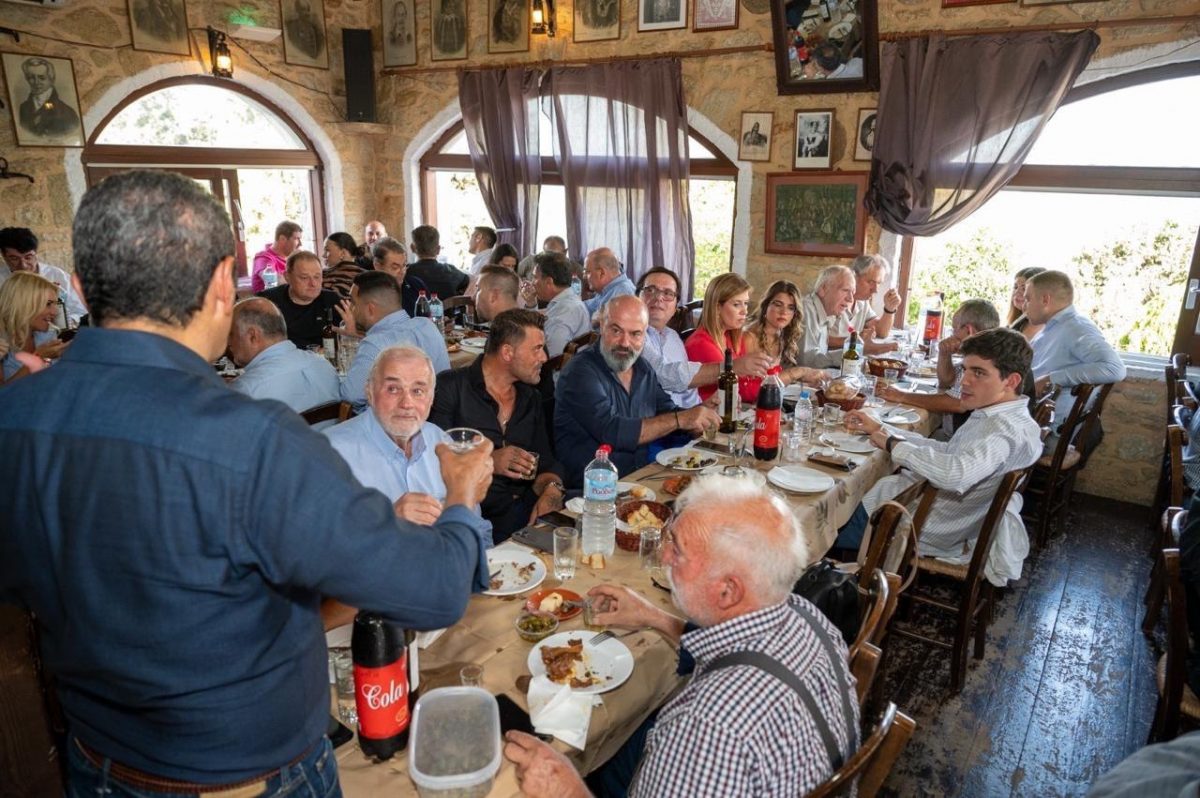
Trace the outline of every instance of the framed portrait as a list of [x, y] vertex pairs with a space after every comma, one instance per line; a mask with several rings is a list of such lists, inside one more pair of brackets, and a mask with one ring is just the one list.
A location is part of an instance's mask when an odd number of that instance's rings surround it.
[[488, 53], [528, 52], [529, 48], [530, 26], [528, 0], [489, 0], [488, 7]]
[[467, 56], [467, 0], [431, 0], [431, 60], [436, 61], [465, 60]]
[[741, 112], [741, 126], [739, 140], [739, 152], [738, 159], [745, 161], [770, 161], [773, 142], [773, 112]]
[[184, 0], [127, 0], [133, 48], [137, 50], [190, 55], [190, 46], [186, 9]]
[[615, 40], [620, 38], [621, 0], [575, 0], [574, 9], [573, 42], [581, 42]]
[[281, 14], [285, 62], [290, 64], [328, 69], [328, 52], [323, 0], [281, 0]]
[[784, 0], [770, 0], [778, 94], [873, 91], [879, 88], [879, 53], [877, 29], [877, 0], [833, 0], [788, 2]]
[[1014, 3], [1018, 0], [942, 0], [942, 8], [948, 8], [968, 6], [997, 4], [1006, 3]]
[[414, 0], [381, 0], [381, 10], [383, 49], [383, 67], [411, 66], [417, 64], [416, 36], [417, 32]]
[[1020, 5], [1024, 7], [1067, 4], [1081, 3], [1086, 2], [1098, 2], [1101, 0], [1021, 0]]
[[17, 146], [83, 147], [85, 139], [82, 123], [79, 98], [73, 65], [70, 59], [31, 55], [26, 53], [0, 53], [16, 137]]
[[877, 113], [877, 108], [864, 108], [859, 110], [857, 124], [855, 130], [855, 139], [853, 161], [871, 161], [875, 136]]
[[795, 117], [795, 145], [793, 153], [793, 169], [829, 169], [831, 165], [831, 150], [834, 114], [832, 109], [797, 111]]
[[692, 32], [698, 32], [737, 29], [739, 21], [739, 5], [738, 0], [693, 0], [692, 17]]
[[764, 251], [771, 253], [835, 257], [851, 257], [861, 254], [865, 237], [866, 213], [863, 202], [868, 183], [868, 174], [864, 172], [809, 175], [782, 173], [767, 174], [767, 212]]
[[687, 0], [639, 0], [638, 17], [638, 31], [643, 32], [687, 28]]

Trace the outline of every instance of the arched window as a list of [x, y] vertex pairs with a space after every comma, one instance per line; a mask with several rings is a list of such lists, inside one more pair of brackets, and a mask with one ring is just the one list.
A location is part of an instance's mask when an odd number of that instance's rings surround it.
[[[490, 217], [478, 189], [461, 120], [449, 128], [429, 149], [420, 162], [421, 186], [421, 215], [426, 223], [438, 227], [444, 252], [450, 261], [462, 265], [470, 262], [466, 244], [474, 226], [487, 223]], [[730, 268], [735, 201], [737, 166], [693, 129], [689, 136], [690, 169], [689, 202], [693, 217], [693, 235], [696, 249], [694, 293], [701, 296], [709, 280]], [[541, 140], [543, 174], [536, 241], [540, 243], [549, 235], [566, 235], [565, 196], [562, 180], [553, 158], [553, 133], [544, 115]], [[585, 253], [570, 252], [572, 258], [581, 259]]]
[[132, 94], [110, 112], [94, 130], [81, 155], [89, 185], [112, 173], [138, 167], [177, 171], [197, 180], [223, 202], [233, 221], [238, 246], [237, 267], [239, 278], [247, 275], [247, 257], [273, 241], [276, 224], [287, 219], [303, 226], [303, 246], [313, 251], [327, 233], [323, 206], [322, 163], [312, 143], [285, 113], [269, 101], [238, 84], [199, 76], [190, 76], [159, 81]]

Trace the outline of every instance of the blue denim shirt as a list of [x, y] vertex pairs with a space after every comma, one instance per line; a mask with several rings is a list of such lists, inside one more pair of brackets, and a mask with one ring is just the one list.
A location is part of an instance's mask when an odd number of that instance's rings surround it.
[[635, 285], [626, 275], [622, 274], [613, 279], [600, 293], [583, 302], [589, 313], [594, 313], [614, 297], [622, 295], [633, 295], [635, 291]]
[[372, 326], [360, 343], [354, 359], [346, 375], [341, 382], [341, 399], [352, 404], [356, 413], [366, 408], [366, 384], [372, 365], [383, 350], [395, 345], [410, 345], [421, 349], [431, 358], [435, 374], [451, 367], [444, 337], [428, 318], [412, 318], [402, 310], [397, 310], [381, 319]]
[[230, 388], [254, 399], [275, 399], [286, 404], [298, 413], [339, 399], [339, 380], [333, 366], [321, 355], [299, 349], [290, 341], [285, 339], [264, 349], [248, 363], [243, 374], [229, 384]]
[[375, 610], [411, 629], [434, 629], [454, 624], [464, 612], [470, 593], [488, 585], [482, 521], [463, 506], [449, 507], [433, 529], [398, 521], [387, 498], [360, 485], [329, 443], [280, 402], [252, 400], [228, 389], [205, 360], [168, 338], [142, 332], [84, 328], [53, 369], [0, 390], [0, 600], [32, 610], [39, 619], [44, 663], [54, 675], [71, 730], [90, 747], [118, 762], [168, 778], [224, 784], [272, 770], [296, 758], [325, 733], [329, 709], [327, 661], [318, 608], [322, 595]]
[[570, 360], [562, 371], [556, 386], [554, 425], [556, 450], [567, 487], [581, 487], [584, 469], [602, 443], [608, 443], [613, 450], [610, 458], [622, 476], [647, 464], [650, 460], [649, 443], [639, 443], [642, 420], [679, 409], [661, 387], [652, 368], [641, 357], [634, 363], [631, 383], [628, 392], [604, 360], [597, 345], [583, 350]]
[[406, 457], [402, 448], [395, 443], [380, 424], [374, 412], [365, 412], [352, 419], [323, 431], [332, 445], [345, 461], [362, 485], [378, 490], [394, 502], [407, 492], [425, 493], [441, 501], [445, 499], [446, 487], [441, 474], [440, 463], [434, 451], [438, 443], [450, 441], [448, 436], [440, 428], [426, 421], [412, 440], [412, 458]]

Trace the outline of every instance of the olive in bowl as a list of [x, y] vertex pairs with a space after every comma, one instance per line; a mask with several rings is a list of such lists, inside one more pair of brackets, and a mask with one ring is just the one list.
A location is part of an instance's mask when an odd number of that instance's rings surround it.
[[525, 611], [515, 620], [515, 627], [519, 636], [528, 642], [535, 643], [554, 633], [558, 629], [559, 621], [552, 613], [536, 611]]

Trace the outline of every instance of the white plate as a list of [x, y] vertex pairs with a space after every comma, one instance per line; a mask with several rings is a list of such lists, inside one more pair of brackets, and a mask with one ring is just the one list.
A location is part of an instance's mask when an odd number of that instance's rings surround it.
[[652, 501], [656, 500], [657, 495], [655, 491], [646, 487], [642, 486], [641, 489], [644, 495], [636, 496], [631, 496], [624, 499], [620, 499], [620, 494], [632, 491], [634, 488], [639, 487], [637, 483], [629, 482], [618, 482], [617, 486], [618, 494], [618, 502], [638, 500], [645, 500]]
[[460, 346], [465, 349], [481, 352], [486, 348], [486, 338], [465, 338], [460, 342]]
[[633, 657], [628, 647], [618, 639], [611, 638], [596, 646], [589, 645], [587, 641], [598, 633], [585, 630], [579, 631], [559, 632], [549, 636], [533, 646], [527, 658], [527, 665], [532, 676], [546, 675], [546, 670], [541, 658], [541, 649], [545, 647], [565, 646], [570, 639], [581, 639], [584, 643], [584, 661], [588, 668], [601, 679], [600, 683], [584, 688], [572, 688], [572, 692], [583, 694], [597, 694], [611, 691], [625, 682], [633, 672]]
[[800, 493], [819, 493], [831, 489], [836, 484], [833, 478], [811, 468], [797, 465], [777, 466], [767, 473], [767, 478], [772, 484], [790, 491]]
[[[765, 485], [766, 479], [765, 475], [752, 466], [747, 467], [743, 467], [743, 474], [737, 478], [745, 479], [760, 487]], [[722, 464], [718, 464], [704, 469], [702, 472], [705, 475], [725, 475], [724, 470], [727, 466]]]
[[[515, 595], [529, 590], [537, 586], [546, 578], [547, 570], [541, 559], [533, 554], [507, 550], [488, 553], [488, 573], [494, 573], [499, 568], [501, 572], [497, 578], [504, 580], [502, 587], [496, 590], [483, 591], [484, 595], [499, 596]], [[523, 582], [517, 580], [517, 569], [531, 564], [534, 566], [531, 576]]]
[[892, 407], [893, 408], [876, 409], [873, 414], [876, 419], [888, 424], [915, 424], [919, 422], [920, 417], [917, 411], [911, 409], [907, 409]]
[[825, 433], [824, 437], [833, 442], [834, 448], [847, 452], [863, 454], [875, 452], [875, 448], [868, 439], [858, 435], [853, 435], [843, 432], [838, 432]]
[[[661, 465], [673, 468], [682, 471], [698, 471], [718, 463], [719, 459], [715, 454], [692, 448], [673, 448], [660, 451], [656, 457], [656, 462]], [[694, 466], [676, 465], [674, 461], [678, 458], [685, 458], [691, 455], [698, 459], [699, 464]]]

